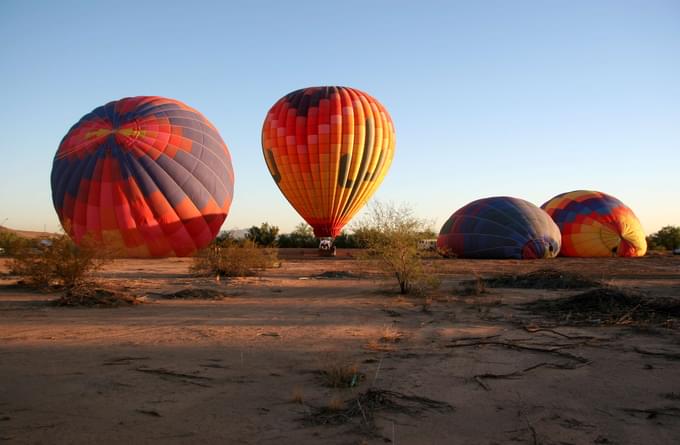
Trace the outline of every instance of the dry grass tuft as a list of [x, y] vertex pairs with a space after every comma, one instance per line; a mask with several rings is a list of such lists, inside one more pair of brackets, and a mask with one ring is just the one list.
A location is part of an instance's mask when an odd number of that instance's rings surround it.
[[379, 340], [384, 343], [396, 343], [402, 341], [403, 334], [396, 329], [392, 326], [384, 326]]
[[293, 403], [300, 404], [304, 404], [304, 395], [301, 387], [295, 386], [292, 391], [291, 400]]
[[322, 381], [325, 386], [333, 388], [349, 388], [356, 387], [365, 377], [365, 375], [359, 371], [358, 367], [355, 362], [350, 362], [335, 358], [335, 359], [332, 358], [322, 365], [321, 369], [317, 371], [317, 374], [321, 376]]
[[398, 392], [371, 388], [351, 399], [330, 405], [314, 409], [302, 420], [311, 425], [341, 425], [353, 422], [355, 418], [359, 420], [361, 429], [364, 433], [376, 434], [375, 413], [381, 411], [401, 413], [411, 416], [418, 416], [427, 411], [446, 413], [453, 411], [453, 407], [448, 403], [414, 395], [408, 395]]
[[345, 404], [343, 400], [339, 397], [333, 395], [326, 406], [326, 407], [329, 412], [340, 412], [344, 410], [345, 408]]

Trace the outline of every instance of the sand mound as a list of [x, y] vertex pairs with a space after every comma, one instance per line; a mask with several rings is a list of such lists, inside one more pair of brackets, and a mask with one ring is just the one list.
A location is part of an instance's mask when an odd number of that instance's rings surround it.
[[81, 286], [67, 290], [62, 297], [54, 301], [54, 304], [58, 306], [81, 307], [117, 307], [141, 304], [142, 302], [138, 297], [124, 292], [102, 288]]
[[505, 274], [484, 280], [487, 286], [492, 287], [543, 289], [580, 289], [600, 286], [599, 282], [588, 278], [580, 274], [545, 268], [523, 274]]
[[220, 300], [225, 298], [224, 293], [214, 289], [204, 288], [188, 288], [186, 289], [182, 289], [178, 291], [170, 293], [162, 294], [161, 297], [167, 299], [199, 299]]
[[680, 316], [680, 300], [672, 298], [651, 298], [641, 293], [614, 287], [600, 287], [570, 297], [552, 300], [540, 300], [522, 305], [523, 307], [533, 313], [542, 315], [560, 322], [578, 324], [603, 324], [607, 325], [641, 323], [673, 325], [672, 321]]
[[355, 277], [357, 276], [350, 272], [344, 271], [325, 271], [315, 276], [315, 278], [323, 278], [336, 279], [357, 278]]

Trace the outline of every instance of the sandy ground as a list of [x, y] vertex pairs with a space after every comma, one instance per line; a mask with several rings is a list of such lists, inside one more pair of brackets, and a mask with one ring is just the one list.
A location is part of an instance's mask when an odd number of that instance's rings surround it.
[[[0, 442], [42, 444], [161, 444], [227, 443], [232, 444], [506, 444], [680, 444], [680, 328], [675, 327], [593, 326], [559, 326], [523, 311], [518, 304], [542, 298], [560, 298], [579, 291], [495, 289], [478, 296], [461, 296], [456, 290], [460, 280], [506, 272], [524, 272], [546, 266], [584, 273], [617, 285], [680, 299], [680, 257], [650, 257], [636, 260], [561, 259], [544, 261], [434, 261], [442, 283], [427, 308], [421, 298], [402, 298], [395, 293], [395, 283], [366, 269], [363, 263], [349, 258], [286, 260], [281, 268], [267, 271], [259, 277], [217, 281], [190, 276], [187, 259], [145, 260], [117, 260], [100, 273], [100, 282], [145, 295], [148, 304], [114, 309], [53, 307], [47, 303], [59, 295], [39, 293], [11, 286], [12, 278], [5, 276], [0, 283]], [[316, 424], [308, 419], [315, 410], [352, 399], [372, 388], [444, 402], [436, 408], [410, 399], [412, 409], [375, 410], [375, 428], [370, 428], [369, 406], [344, 424]], [[355, 365], [363, 377], [353, 388], [327, 388], [319, 371], [336, 365]], [[170, 300], [158, 298], [159, 294], [189, 288], [213, 288], [224, 292], [223, 300]], [[319, 273], [348, 271], [353, 275], [342, 278], [318, 278]]]

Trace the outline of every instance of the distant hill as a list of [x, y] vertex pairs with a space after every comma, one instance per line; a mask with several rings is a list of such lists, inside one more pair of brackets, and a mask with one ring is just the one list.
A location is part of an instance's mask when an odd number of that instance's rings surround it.
[[0, 233], [5, 232], [13, 233], [21, 237], [29, 239], [35, 239], [48, 238], [57, 235], [56, 233], [37, 231], [29, 231], [12, 229], [4, 226], [0, 226]]

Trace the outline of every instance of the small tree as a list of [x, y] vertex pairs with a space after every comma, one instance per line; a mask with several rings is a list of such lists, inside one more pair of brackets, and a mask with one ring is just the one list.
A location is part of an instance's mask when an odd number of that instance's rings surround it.
[[661, 249], [672, 250], [680, 247], [680, 226], [672, 226], [665, 226], [658, 231], [647, 237], [647, 241], [649, 249]]
[[345, 231], [342, 231], [341, 234], [336, 237], [334, 241], [335, 246], [339, 248], [365, 248], [367, 247], [360, 237], [355, 234], [356, 233], [351, 234]]
[[422, 253], [417, 247], [417, 243], [429, 229], [429, 223], [414, 216], [412, 210], [404, 205], [398, 208], [393, 205], [375, 202], [370, 205], [369, 210], [365, 217], [356, 224], [354, 229], [355, 235], [368, 249], [368, 256], [379, 259], [381, 263], [387, 271], [394, 274], [398, 282], [401, 294], [406, 294], [412, 291], [415, 285], [426, 283], [426, 276], [422, 259]]
[[251, 227], [246, 235], [246, 238], [252, 241], [256, 244], [262, 246], [268, 247], [272, 247], [276, 245], [276, 239], [280, 229], [276, 226], [272, 226], [265, 222], [260, 225], [260, 227], [254, 226]]
[[308, 248], [317, 247], [318, 243], [314, 235], [312, 227], [303, 222], [295, 227], [294, 231], [289, 234], [285, 234], [279, 235], [277, 242], [279, 247], [288, 248]]

